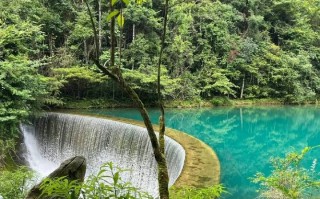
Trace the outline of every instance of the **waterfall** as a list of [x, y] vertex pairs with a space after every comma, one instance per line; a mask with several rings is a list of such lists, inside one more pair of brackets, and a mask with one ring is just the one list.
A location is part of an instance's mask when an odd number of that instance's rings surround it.
[[[62, 163], [61, 162], [75, 155], [81, 155], [87, 158], [87, 175], [96, 173], [102, 164], [110, 161], [122, 168], [131, 170], [122, 174], [123, 181], [130, 181], [136, 187], [147, 192], [153, 196], [158, 196], [157, 165], [153, 155], [152, 146], [145, 128], [110, 120], [92, 117], [58, 113], [47, 113], [33, 120], [32, 125], [21, 125], [21, 129], [24, 135], [24, 140], [26, 148], [26, 152], [25, 156], [30, 167], [45, 177]], [[173, 184], [179, 176], [183, 168], [185, 156], [185, 152], [181, 145], [170, 138], [165, 137], [165, 151], [167, 160], [169, 176], [169, 187]]]

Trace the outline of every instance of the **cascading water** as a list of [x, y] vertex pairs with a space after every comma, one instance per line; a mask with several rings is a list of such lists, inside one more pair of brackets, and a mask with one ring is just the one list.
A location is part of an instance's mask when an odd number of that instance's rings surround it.
[[[88, 165], [87, 175], [97, 172], [102, 164], [110, 161], [122, 168], [131, 170], [122, 174], [123, 181], [129, 181], [136, 187], [138, 187], [154, 196], [158, 196], [157, 165], [153, 155], [152, 148], [146, 129], [141, 127], [114, 121], [86, 116], [56, 113], [47, 113], [33, 121], [33, 125], [21, 125], [21, 129], [24, 135], [24, 140], [27, 151], [26, 158], [31, 168], [45, 176], [58, 167], [61, 162], [75, 155], [81, 155], [86, 157]], [[165, 151], [167, 160], [169, 176], [169, 185], [171, 186], [179, 176], [183, 168], [185, 156], [185, 152], [181, 145], [167, 137], [165, 138], [166, 144]]]

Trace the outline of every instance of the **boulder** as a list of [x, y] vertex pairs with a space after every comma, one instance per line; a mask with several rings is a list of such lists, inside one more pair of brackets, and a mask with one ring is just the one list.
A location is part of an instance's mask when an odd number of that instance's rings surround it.
[[[48, 176], [48, 178], [55, 179], [55, 178], [64, 177], [71, 181], [76, 180], [78, 180], [80, 183], [84, 181], [84, 178], [86, 170], [86, 161], [84, 157], [80, 156], [75, 156], [61, 163], [61, 165], [54, 171]], [[41, 182], [30, 190], [26, 197], [26, 199], [48, 199], [53, 197], [39, 197], [41, 194], [40, 186], [42, 182]]]

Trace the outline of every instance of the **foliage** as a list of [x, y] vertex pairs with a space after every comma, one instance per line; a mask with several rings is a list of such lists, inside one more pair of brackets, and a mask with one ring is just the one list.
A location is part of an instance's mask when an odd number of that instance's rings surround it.
[[65, 177], [62, 177], [54, 179], [47, 178], [43, 180], [41, 185], [40, 186], [42, 193], [39, 197], [44, 197], [48, 196], [53, 197], [59, 197], [67, 199], [76, 199], [78, 195], [79, 196], [81, 189], [81, 185], [76, 181], [70, 181]]
[[[168, 15], [168, 29], [162, 63], [167, 72], [162, 73], [165, 84], [175, 87], [164, 92], [165, 99], [188, 100], [201, 97], [209, 100], [217, 96], [248, 99], [257, 98], [281, 98], [287, 103], [301, 104], [314, 101], [319, 93], [320, 24], [319, 0], [306, 1], [300, 0], [258, 1], [254, 0], [246, 1], [227, 0], [215, 1], [204, 0], [197, 2], [172, 0]], [[11, 56], [24, 55], [33, 61], [44, 57], [48, 62], [40, 67], [40, 73], [51, 78], [60, 77], [62, 73], [74, 74], [74, 78], [64, 79], [64, 85], [61, 89], [62, 95], [69, 98], [107, 98], [122, 101], [127, 101], [109, 79], [102, 82], [92, 82], [98, 75], [92, 71], [90, 59], [94, 54], [94, 45], [90, 20], [83, 1], [74, 1], [60, 0], [56, 2], [35, 0], [31, 2], [22, 0], [12, 1], [3, 0], [0, 4], [1, 11], [0, 18], [0, 59], [4, 61]], [[94, 19], [101, 42], [101, 52], [108, 52], [111, 46], [108, 21], [114, 18], [117, 24], [116, 31], [117, 40], [116, 64], [132, 71], [125, 71], [133, 80], [137, 92], [145, 95], [145, 101], [152, 103], [154, 92], [151, 87], [156, 79], [147, 76], [155, 71], [159, 54], [162, 22], [162, 4], [148, 0], [136, 2], [126, 0], [112, 1], [115, 11], [109, 12], [110, 5], [102, 0], [99, 5], [89, 0], [89, 5], [95, 15]], [[104, 53], [102, 57], [106, 65], [110, 62], [110, 56]], [[80, 92], [74, 92], [79, 81]], [[60, 72], [54, 73], [55, 68], [61, 68]], [[84, 73], [75, 73], [76, 68]]]
[[[154, 67], [148, 66], [144, 67], [142, 66], [137, 70], [124, 70], [123, 74], [125, 79], [129, 82], [132, 87], [133, 88], [139, 91], [139, 93], [147, 94], [148, 101], [152, 101], [152, 95], [155, 96], [156, 90], [156, 86], [155, 88], [157, 76], [157, 69]], [[167, 74], [167, 70], [165, 67], [161, 67], [161, 86], [163, 87], [163, 91], [162, 94], [167, 98], [176, 98], [178, 91], [180, 80], [176, 78], [176, 79], [171, 78]]]
[[179, 188], [174, 188], [170, 189], [170, 197], [176, 199], [213, 199], [218, 198], [223, 194], [227, 193], [227, 192], [224, 186], [220, 184], [219, 185], [215, 185], [210, 187], [202, 188], [187, 187]]
[[[0, 169], [1, 171], [2, 167], [6, 167], [8, 163], [7, 162], [8, 157], [9, 157], [11, 152], [14, 151], [15, 147], [15, 143], [13, 139], [9, 139], [3, 140], [5, 139], [0, 139]], [[2, 132], [5, 130], [1, 130]]]
[[42, 192], [42, 196], [49, 196], [62, 197], [68, 199], [75, 199], [75, 195], [81, 194], [80, 197], [93, 199], [108, 198], [125, 199], [148, 198], [153, 198], [146, 193], [145, 193], [134, 187], [128, 182], [123, 182], [121, 176], [126, 170], [114, 166], [112, 162], [108, 162], [100, 167], [100, 171], [95, 175], [89, 176], [87, 180], [82, 184], [75, 181], [69, 181], [64, 177], [59, 178], [55, 179], [47, 179], [43, 181], [40, 187]]
[[311, 198], [316, 194], [319, 194], [320, 188], [320, 183], [318, 179], [319, 175], [315, 168], [316, 168], [317, 164], [317, 159], [314, 160], [309, 170], [303, 167], [302, 162], [308, 152], [313, 149], [319, 147], [305, 147], [300, 153], [294, 152], [287, 154], [285, 158], [275, 158], [271, 160], [273, 170], [270, 176], [265, 176], [261, 173], [257, 173], [255, 177], [251, 180], [255, 183], [257, 183], [261, 185], [260, 196], [262, 198], [271, 198], [269, 199], [278, 198], [288, 199]]
[[69, 97], [72, 93], [74, 98], [81, 98], [86, 97], [86, 93], [93, 89], [98, 85], [100, 84], [108, 78], [104, 77], [100, 74], [93, 70], [92, 67], [88, 66], [68, 66], [70, 67], [60, 68], [54, 68], [53, 71], [53, 75], [60, 81], [64, 83], [64, 87], [61, 89], [63, 93], [68, 93], [69, 91]]
[[[179, 86], [175, 91], [183, 91], [176, 95], [164, 95], [169, 99], [191, 99], [199, 96], [210, 99], [216, 96], [226, 96], [232, 98], [238, 98], [243, 90], [243, 98], [282, 98], [289, 103], [302, 103], [315, 100], [316, 96], [319, 92], [319, 58], [320, 54], [319, 45], [319, 23], [320, 15], [317, 8], [319, 4], [319, 0], [307, 1], [300, 0], [258, 1], [254, 0], [246, 1], [225, 0], [212, 2], [207, 0], [196, 2], [187, 1], [181, 2], [173, 0], [169, 11], [168, 22], [168, 33], [163, 63], [169, 77], [177, 80]], [[51, 68], [67, 68], [77, 66], [90, 68], [89, 58], [93, 55], [94, 47], [91, 27], [89, 18], [82, 1], [72, 1], [60, 0], [55, 3], [37, 0], [31, 2], [19, 0], [14, 2], [8, 1], [1, 1], [1, 24], [0, 55], [1, 59], [7, 58], [11, 54], [26, 53], [33, 58], [41, 58], [49, 56], [58, 60], [48, 64]], [[161, 29], [161, 6], [158, 2], [144, 1], [137, 5], [131, 1], [112, 1], [115, 8], [114, 13], [102, 14], [101, 20], [98, 16], [99, 12], [97, 5], [90, 1], [90, 6], [97, 17], [93, 20], [99, 29], [102, 42], [101, 51], [107, 51], [110, 47], [110, 31], [102, 31], [108, 27], [106, 21], [115, 18], [118, 25], [116, 32], [118, 37], [121, 29], [123, 36], [117, 43], [121, 49], [122, 63], [118, 63], [125, 68], [140, 72], [146, 67], [152, 67], [156, 65], [160, 44], [159, 36]], [[105, 90], [107, 94], [121, 100], [122, 94], [112, 88], [108, 79], [106, 84], [92, 84], [86, 89], [93, 89], [90, 93], [82, 95], [90, 98], [101, 97], [101, 90]], [[74, 80], [68, 79], [62, 91], [68, 97], [68, 93], [74, 89]], [[67, 65], [59, 57], [62, 47], [74, 62]], [[145, 82], [136, 83], [137, 90], [145, 93]], [[101, 4], [102, 13], [111, 7], [103, 0]], [[94, 80], [95, 74], [89, 74]], [[74, 99], [80, 97], [73, 94]], [[121, 52], [117, 52], [119, 58]], [[82, 81], [80, 77], [77, 81]], [[191, 78], [192, 83], [188, 82]], [[152, 92], [149, 88], [148, 93]]]
[[231, 101], [226, 97], [216, 97], [212, 99], [211, 102], [214, 106], [225, 106], [232, 105]]
[[30, 183], [32, 176], [33, 178], [33, 174], [31, 171], [24, 167], [20, 167], [14, 171], [0, 170], [0, 196], [1, 196], [5, 199], [14, 199], [12, 198], [19, 199], [24, 199], [28, 189], [27, 185]]
[[1, 148], [0, 161], [0, 167], [4, 166], [4, 160], [14, 148], [14, 140], [17, 136], [18, 128], [18, 123], [26, 118], [32, 111], [37, 110], [45, 104], [57, 104], [62, 103], [57, 97], [61, 83], [52, 77], [45, 77], [39, 73], [39, 68], [43, 63], [36, 58], [43, 48], [44, 34], [41, 30], [41, 26], [36, 24], [28, 15], [32, 13], [35, 14], [37, 9], [28, 9], [26, 1], [19, 0], [14, 2], [5, 0], [0, 2], [0, 144]]

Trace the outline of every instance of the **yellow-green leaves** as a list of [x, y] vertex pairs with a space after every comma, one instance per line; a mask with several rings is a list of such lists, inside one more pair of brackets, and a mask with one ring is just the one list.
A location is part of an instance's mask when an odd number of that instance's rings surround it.
[[311, 147], [306, 147], [302, 150], [301, 154], [304, 155], [312, 149]]
[[119, 10], [116, 10], [112, 11], [112, 12], [108, 14], [107, 19], [108, 22], [114, 17], [118, 15], [119, 14]]
[[[109, 14], [107, 17], [107, 21], [110, 21], [113, 17], [117, 17], [117, 22], [120, 28], [123, 28], [125, 19], [124, 18], [122, 11], [122, 8], [119, 12], [119, 10], [115, 10], [110, 13]], [[130, 2], [130, 0], [121, 0], [121, 3], [123, 3], [127, 6]], [[111, 3], [112, 7], [113, 6], [120, 0], [112, 0]], [[142, 2], [142, 0], [137, 0], [140, 2]]]
[[122, 13], [119, 15], [118, 14], [117, 21], [118, 25], [122, 28], [123, 28], [125, 18], [124, 20], [124, 17]]
[[107, 21], [110, 21], [113, 17], [117, 17], [117, 22], [119, 26], [119, 27], [123, 28], [125, 19], [124, 18], [123, 14], [122, 13], [121, 14], [119, 10], [115, 10], [110, 13], [109, 14], [107, 17]]
[[137, 5], [138, 4], [141, 4], [145, 1], [143, 0], [136, 0]]
[[118, 0], [112, 0], [111, 3], [113, 7], [115, 4], [116, 2], [117, 4]]
[[[122, 2], [126, 5], [128, 5], [130, 2], [130, 0], [121, 0], [121, 2]], [[113, 6], [120, 0], [112, 0], [111, 3], [112, 7]], [[138, 0], [141, 1], [142, 3], [142, 0]]]
[[130, 1], [128, 0], [122, 0], [123, 3], [127, 5], [128, 5]]

